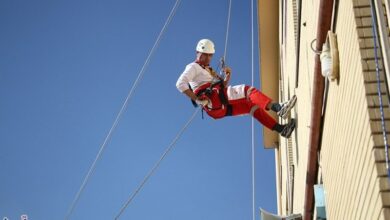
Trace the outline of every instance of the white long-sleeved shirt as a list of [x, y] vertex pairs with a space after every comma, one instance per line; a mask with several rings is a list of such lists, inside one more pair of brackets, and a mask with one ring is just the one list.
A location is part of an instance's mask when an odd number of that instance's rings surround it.
[[[177, 89], [181, 92], [183, 92], [189, 89], [188, 83], [194, 91], [201, 86], [207, 83], [213, 83], [219, 80], [215, 78], [207, 71], [203, 68], [197, 63], [194, 62], [187, 65], [184, 71], [177, 80], [176, 85]], [[229, 100], [235, 100], [245, 98], [245, 84], [240, 84], [242, 85], [230, 86], [227, 87], [227, 95]]]
[[212, 82], [211, 83], [218, 81], [207, 71], [198, 64], [194, 62], [189, 64], [188, 64], [183, 72], [178, 79], [176, 83], [176, 86], [179, 91], [182, 92], [189, 89], [188, 83], [190, 85], [193, 90], [195, 90], [202, 85]]

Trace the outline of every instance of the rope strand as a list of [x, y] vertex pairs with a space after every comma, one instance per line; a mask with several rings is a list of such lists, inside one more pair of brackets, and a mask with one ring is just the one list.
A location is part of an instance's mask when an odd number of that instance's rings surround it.
[[198, 112], [200, 108], [196, 108], [196, 109], [193, 114], [188, 121], [176, 136], [172, 142], [167, 148], [158, 161], [144, 178], [140, 185], [137, 188], [131, 195], [127, 201], [124, 204], [119, 212], [115, 218], [115, 220], [119, 219], [119, 218], [123, 213], [128, 206], [129, 205], [144, 186], [149, 179], [157, 169], [160, 165], [161, 163], [170, 151], [172, 150], [176, 143], [182, 135], [183, 133], [191, 123], [195, 117]]
[[[254, 129], [254, 119], [252, 116], [251, 122], [252, 150], [252, 199], [252, 220], [255, 220], [255, 148]], [[254, 85], [254, 12], [253, 14], [254, 5], [253, 0], [251, 0], [251, 78], [252, 83], [251, 81], [252, 88]]]
[[93, 162], [89, 169], [87, 174], [84, 179], [73, 201], [65, 218], [67, 220], [69, 219], [75, 208], [75, 207], [79, 200], [81, 195], [87, 184], [96, 167], [96, 165], [102, 154], [107, 144], [110, 140], [114, 131], [118, 124], [129, 103], [130, 99], [142, 78], [149, 63], [151, 58], [159, 44], [163, 35], [165, 32], [167, 27], [175, 14], [178, 7], [180, 3], [180, 0], [177, 0], [170, 13], [154, 44], [140, 72], [139, 73], [137, 78], [133, 84], [113, 124], [110, 129]]
[[[146, 183], [160, 165], [161, 163], [167, 155], [172, 149], [178, 140], [186, 129], [191, 123], [200, 108], [197, 108], [189, 120], [167, 148], [160, 158], [149, 172], [144, 178], [143, 180], [137, 188], [130, 196], [129, 198], [124, 204], [115, 218], [115, 220], [119, 219], [119, 218], [134, 199], [136, 196], [142, 189]], [[225, 61], [227, 50], [227, 46], [229, 30], [230, 23], [231, 7], [231, 0], [229, 0], [229, 6], [228, 17], [226, 33], [225, 44], [223, 60]]]
[[232, 1], [230, 0], [229, 0], [228, 13], [227, 24], [225, 37], [224, 54], [223, 56], [224, 62], [226, 61], [227, 47], [229, 32], [230, 23], [231, 11], [231, 5]]

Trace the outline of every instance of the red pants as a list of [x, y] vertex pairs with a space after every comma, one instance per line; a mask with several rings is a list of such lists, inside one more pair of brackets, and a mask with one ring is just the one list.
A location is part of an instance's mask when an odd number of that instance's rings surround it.
[[[233, 100], [229, 100], [229, 103], [232, 107], [232, 116], [247, 114], [250, 114], [262, 124], [271, 130], [277, 123], [275, 119], [269, 115], [266, 111], [266, 107], [272, 100], [264, 94], [258, 90], [254, 88], [249, 86], [245, 86], [245, 91], [246, 97], [244, 98]], [[227, 109], [223, 107], [218, 94], [220, 88], [216, 87], [212, 90], [211, 96], [207, 97], [211, 102], [213, 104], [211, 109], [204, 107], [204, 109], [210, 117], [216, 119], [223, 118], [226, 114]], [[224, 91], [226, 97], [228, 97], [226, 87]]]

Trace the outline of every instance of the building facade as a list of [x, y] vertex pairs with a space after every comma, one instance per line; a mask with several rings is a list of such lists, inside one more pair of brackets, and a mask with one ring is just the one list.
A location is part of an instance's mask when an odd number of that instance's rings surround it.
[[[389, 83], [389, 17], [389, 0], [329, 0], [325, 1], [293, 0], [258, 0], [260, 60], [262, 90], [269, 94], [276, 100], [283, 102], [295, 95], [299, 98], [288, 120], [294, 117], [297, 121], [297, 127], [291, 138], [286, 139], [264, 132], [264, 146], [275, 150], [278, 215], [302, 214], [303, 219], [319, 219], [324, 217], [323, 208], [326, 209], [326, 219], [359, 219], [363, 220], [390, 219], [390, 182], [386, 166], [385, 141], [390, 136]], [[326, 68], [326, 49], [324, 43], [329, 46], [330, 56], [332, 60], [330, 71], [335, 74], [332, 79], [321, 74]], [[316, 187], [324, 192], [324, 205], [321, 205], [320, 196], [314, 192]], [[328, 31], [334, 33], [335, 38], [329, 37]]]

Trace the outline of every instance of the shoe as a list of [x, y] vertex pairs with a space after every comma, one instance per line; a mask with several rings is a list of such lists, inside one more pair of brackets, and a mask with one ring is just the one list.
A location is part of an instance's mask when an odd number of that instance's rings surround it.
[[277, 113], [278, 116], [284, 118], [282, 119], [286, 119], [288, 114], [290, 111], [295, 105], [297, 98], [295, 94], [291, 99], [286, 102], [281, 104], [281, 108]]
[[290, 138], [291, 135], [295, 128], [296, 124], [295, 119], [291, 119], [291, 120], [288, 124], [287, 123], [284, 127], [281, 133], [279, 134], [282, 136], [286, 138]]

